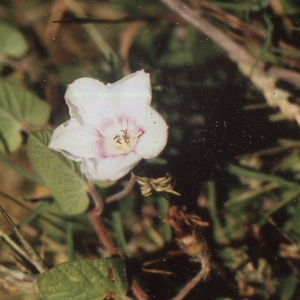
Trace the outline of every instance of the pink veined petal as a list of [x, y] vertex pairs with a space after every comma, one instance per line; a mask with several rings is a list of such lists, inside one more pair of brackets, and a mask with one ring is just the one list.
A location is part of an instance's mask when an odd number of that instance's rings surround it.
[[134, 115], [137, 111], [140, 106], [145, 105], [151, 105], [151, 90], [150, 75], [142, 70], [127, 76], [113, 84], [107, 85], [111, 90], [112, 95], [119, 101], [121, 111], [128, 115]]
[[92, 158], [99, 157], [98, 143], [99, 137], [96, 131], [91, 128], [81, 126], [76, 119], [72, 118], [71, 119], [54, 130], [48, 147], [51, 149], [58, 151], [62, 153], [67, 157], [76, 161], [80, 161], [84, 158]]
[[88, 178], [92, 180], [111, 181], [117, 180], [129, 173], [132, 168], [142, 159], [137, 153], [131, 152], [126, 154], [112, 157], [107, 157], [100, 160], [94, 159], [83, 159], [81, 166], [81, 170], [86, 176]]
[[144, 159], [148, 159], [153, 158], [159, 155], [164, 148], [167, 142], [168, 134], [168, 127], [164, 119], [152, 108], [147, 106], [136, 118], [136, 123], [140, 126], [143, 131], [143, 133], [139, 138], [135, 147], [134, 151], [144, 158]]
[[92, 126], [96, 128], [101, 129], [102, 125], [109, 120], [115, 120], [116, 114], [119, 110], [119, 102], [115, 100], [111, 93], [110, 88], [99, 81], [95, 79], [89, 78], [81, 78], [76, 80], [68, 86], [65, 96], [66, 102], [69, 107], [70, 116], [76, 118], [81, 125]]

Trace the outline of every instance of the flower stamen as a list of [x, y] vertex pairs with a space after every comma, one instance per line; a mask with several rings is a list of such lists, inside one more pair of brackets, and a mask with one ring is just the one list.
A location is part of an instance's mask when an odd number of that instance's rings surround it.
[[120, 154], [126, 153], [130, 151], [136, 145], [137, 141], [137, 140], [143, 133], [143, 131], [142, 130], [138, 132], [130, 131], [127, 129], [121, 129], [118, 134], [113, 137], [114, 145], [120, 152]]

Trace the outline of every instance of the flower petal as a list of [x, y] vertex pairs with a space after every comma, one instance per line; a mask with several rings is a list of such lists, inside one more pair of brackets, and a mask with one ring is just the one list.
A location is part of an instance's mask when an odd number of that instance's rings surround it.
[[133, 107], [136, 105], [151, 105], [151, 90], [150, 75], [142, 70], [127, 76], [113, 84], [106, 85], [111, 89], [110, 92], [120, 101], [121, 109], [124, 108], [126, 109], [128, 106]]
[[142, 70], [130, 75], [115, 83], [106, 85], [96, 79], [86, 78], [78, 79], [68, 86], [65, 96], [71, 117], [70, 121], [58, 127], [54, 132], [49, 144], [50, 148], [61, 152], [67, 157], [77, 161], [81, 161], [81, 170], [89, 179], [107, 181], [117, 180], [125, 175], [143, 158], [147, 159], [157, 156], [163, 149], [167, 140], [167, 126], [163, 118], [154, 110], [150, 107], [151, 99], [151, 91], [150, 76]]
[[98, 142], [99, 138], [96, 131], [92, 130], [94, 128], [82, 127], [76, 119], [72, 118], [71, 119], [58, 127], [54, 130], [48, 147], [54, 150], [58, 151], [62, 153], [67, 157], [71, 159], [76, 161], [80, 161], [84, 158], [94, 158], [99, 156]]
[[112, 97], [110, 89], [101, 82], [95, 79], [89, 78], [81, 78], [76, 80], [68, 86], [65, 96], [66, 101], [69, 108], [70, 116], [76, 118], [81, 125], [85, 124], [88, 126], [98, 127], [98, 128], [102, 126], [103, 122], [105, 122], [109, 119], [112, 120], [116, 117], [116, 113], [119, 109], [119, 102]]
[[132, 116], [137, 114], [141, 106], [151, 104], [151, 91], [150, 76], [142, 70], [125, 77], [114, 84], [109, 84], [105, 85], [101, 82], [95, 79], [89, 78], [81, 78], [76, 80], [71, 84], [68, 87], [65, 97], [67, 103], [69, 107], [69, 112], [71, 116], [76, 118], [79, 122], [81, 124], [91, 125], [101, 131], [103, 124], [115, 119], [117, 115]]
[[104, 158], [100, 160], [94, 159], [83, 159], [81, 166], [81, 170], [86, 176], [88, 178], [92, 180], [111, 181], [117, 180], [129, 173], [132, 168], [142, 159], [137, 153], [132, 152], [122, 155], [111, 157]]
[[164, 120], [155, 110], [150, 107], [146, 106], [144, 110], [139, 113], [136, 118], [136, 123], [140, 126], [143, 131], [143, 133], [139, 138], [136, 146], [134, 150], [137, 153], [145, 159], [152, 158], [158, 156], [165, 146], [167, 142], [168, 134], [168, 126]]

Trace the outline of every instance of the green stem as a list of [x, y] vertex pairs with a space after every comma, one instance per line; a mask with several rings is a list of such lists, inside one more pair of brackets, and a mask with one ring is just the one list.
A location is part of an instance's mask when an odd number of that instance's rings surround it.
[[239, 195], [235, 196], [225, 203], [225, 206], [228, 207], [232, 205], [244, 202], [256, 197], [257, 197], [262, 194], [269, 192], [280, 187], [280, 185], [276, 183], [272, 183], [264, 187], [262, 187], [257, 189], [244, 192]]
[[[158, 207], [161, 215], [162, 217], [165, 216], [168, 211], [169, 207], [169, 202], [163, 197], [159, 197], [157, 200]], [[163, 225], [163, 238], [165, 242], [170, 242], [172, 238], [172, 232], [170, 224], [167, 222], [163, 222], [162, 227]]]
[[51, 203], [48, 202], [48, 201], [44, 201], [36, 208], [27, 216], [18, 224], [18, 227], [21, 228], [25, 225], [29, 223], [35, 219], [40, 213], [49, 207]]
[[291, 188], [296, 188], [300, 185], [298, 183], [286, 180], [280, 177], [274, 175], [270, 175], [259, 172], [258, 171], [248, 170], [241, 167], [230, 164], [227, 169], [230, 173], [239, 177], [245, 177], [260, 181], [264, 181], [277, 183], [281, 186]]
[[1, 160], [15, 172], [26, 179], [32, 182], [37, 184], [42, 185], [44, 184], [42, 180], [17, 166], [17, 165], [10, 160], [7, 156], [0, 151], [0, 160]]
[[300, 195], [300, 188], [298, 187], [297, 189], [293, 189], [293, 190], [287, 192], [287, 194], [283, 200], [278, 203], [278, 204], [265, 214], [264, 215], [265, 218], [268, 218], [274, 213], [278, 210], [280, 209], [294, 199]]
[[68, 252], [69, 257], [70, 261], [72, 261], [76, 259], [76, 254], [74, 248], [73, 232], [73, 228], [74, 224], [71, 222], [67, 222], [66, 231], [66, 241]]
[[222, 227], [223, 227], [218, 217], [217, 208], [216, 187], [215, 181], [211, 180], [207, 183], [208, 195], [208, 204], [210, 216], [213, 222], [214, 230], [214, 234], [217, 241], [221, 243], [226, 242], [227, 240], [225, 233]]
[[122, 248], [124, 251], [127, 257], [131, 257], [131, 255], [127, 247], [127, 242], [124, 233], [122, 221], [121, 216], [121, 212], [116, 210], [112, 212], [112, 214], [113, 226], [117, 236], [117, 240], [118, 246]]

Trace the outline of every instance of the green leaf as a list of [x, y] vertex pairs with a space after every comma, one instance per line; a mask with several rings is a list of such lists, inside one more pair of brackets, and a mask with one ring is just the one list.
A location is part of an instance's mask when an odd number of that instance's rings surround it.
[[300, 11], [299, 6], [299, 2], [296, 0], [280, 0], [280, 4], [283, 10], [285, 15], [295, 15], [299, 13]]
[[273, 182], [278, 184], [281, 186], [291, 188], [296, 188], [299, 186], [297, 182], [290, 181], [278, 176], [266, 174], [264, 173], [252, 170], [249, 170], [245, 168], [233, 165], [234, 164], [229, 164], [227, 168], [228, 172], [229, 172], [240, 177], [244, 177], [254, 179], [260, 181], [264, 181], [273, 183]]
[[127, 291], [127, 282], [126, 277], [125, 264], [123, 260], [119, 258], [109, 258], [111, 259], [80, 260], [64, 263], [38, 276], [38, 287], [45, 299], [54, 300], [87, 300], [114, 299], [116, 300], [123, 299]]
[[78, 163], [75, 162], [66, 158], [57, 152], [50, 150], [47, 146], [50, 140], [51, 135], [51, 131], [37, 131], [29, 134], [28, 145], [28, 152], [29, 158], [33, 166], [39, 174], [64, 213], [71, 214], [78, 214], [84, 212], [87, 208], [89, 204], [89, 199], [87, 194], [88, 184], [84, 179], [82, 174], [79, 174], [79, 170]]
[[48, 121], [50, 114], [50, 109], [49, 105], [41, 100], [34, 94], [24, 89], [19, 86], [2, 79], [0, 79], [0, 150], [10, 152], [14, 151], [19, 147], [22, 142], [22, 138], [21, 131], [27, 131], [32, 128], [43, 125]]
[[0, 36], [1, 34], [0, 43], [0, 55], [13, 57], [14, 58], [18, 58], [22, 57], [26, 53], [28, 49], [28, 45], [27, 42], [21, 32], [14, 26], [10, 24], [3, 20], [0, 20]]
[[285, 300], [295, 299], [294, 298], [296, 292], [297, 294], [296, 290], [298, 283], [298, 279], [296, 275], [294, 274], [292, 274], [288, 276], [283, 277], [285, 278], [280, 278], [280, 280], [278, 280], [278, 294], [280, 295], [280, 299]]

